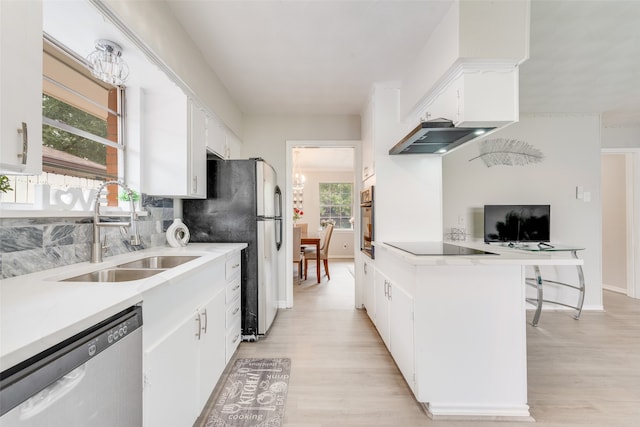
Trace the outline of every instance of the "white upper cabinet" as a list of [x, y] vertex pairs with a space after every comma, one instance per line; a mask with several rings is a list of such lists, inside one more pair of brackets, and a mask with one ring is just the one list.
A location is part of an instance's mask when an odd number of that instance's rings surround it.
[[[204, 138], [200, 128], [194, 126], [194, 121], [193, 117], [194, 111], [199, 110], [192, 100], [188, 100], [188, 134], [187, 143], [189, 168], [187, 175], [189, 178], [188, 186], [189, 196], [197, 198], [206, 198], [206, 128]], [[200, 127], [199, 119], [195, 119], [195, 123]]]
[[[510, 67], [505, 70], [497, 67], [480, 71], [472, 66], [461, 66], [448, 78], [446, 86], [438, 88], [425, 97], [425, 101], [418, 111], [421, 120], [430, 120], [444, 118], [452, 121], [456, 127], [478, 126], [489, 126], [500, 127], [518, 121], [519, 117], [518, 78], [518, 70], [514, 67]], [[412, 122], [418, 123], [417, 119]]]
[[142, 179], [141, 186], [142, 192], [152, 195], [159, 196], [193, 198], [206, 198], [206, 128], [202, 129], [202, 119], [197, 110], [181, 89], [170, 82], [160, 90], [156, 89], [144, 91], [142, 97], [142, 118], [141, 171]]
[[210, 113], [193, 101], [190, 101], [191, 122], [191, 126], [193, 138], [204, 142], [207, 151], [214, 153], [221, 158], [226, 159], [230, 158], [229, 150], [228, 136], [225, 127]]
[[42, 169], [42, 2], [35, 0], [29, 1], [0, 1], [0, 61], [2, 68], [0, 75], [0, 174], [40, 174]]

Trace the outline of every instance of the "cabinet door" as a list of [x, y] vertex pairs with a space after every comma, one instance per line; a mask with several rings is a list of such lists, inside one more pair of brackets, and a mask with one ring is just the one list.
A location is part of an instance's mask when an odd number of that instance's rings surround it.
[[0, 172], [4, 174], [19, 173], [40, 174], [42, 169], [42, 14], [42, 2], [37, 0], [30, 1], [0, 1], [0, 61], [2, 68], [0, 75]]
[[144, 353], [144, 425], [148, 427], [165, 426], [183, 426], [192, 425], [199, 413], [197, 405], [198, 377], [197, 357], [199, 344], [197, 337], [200, 321], [198, 312], [193, 312]]
[[367, 313], [372, 322], [375, 324], [376, 312], [376, 292], [374, 283], [375, 277], [375, 271], [373, 265], [365, 260], [363, 263], [363, 282], [364, 302]]
[[227, 147], [227, 137], [226, 132], [223, 126], [218, 123], [213, 117], [209, 117], [208, 122], [207, 149], [215, 153], [219, 156], [224, 159], [228, 158]]
[[388, 349], [390, 349], [390, 312], [388, 296], [389, 289], [391, 285], [390, 281], [382, 274], [376, 270], [374, 282], [375, 290], [375, 303], [376, 307], [375, 324], [379, 334]]
[[189, 104], [189, 139], [188, 143], [189, 157], [189, 196], [199, 198], [206, 198], [206, 168], [207, 126], [207, 120], [206, 113], [190, 99]]
[[199, 394], [199, 404], [198, 411], [202, 410], [222, 373], [226, 364], [225, 359], [225, 291], [221, 290], [210, 300], [199, 309], [201, 321], [200, 322], [201, 331], [200, 335], [199, 364], [199, 377], [200, 381]]
[[403, 375], [412, 390], [414, 389], [414, 326], [413, 315], [414, 309], [413, 298], [400, 287], [394, 284], [391, 288], [390, 295], [390, 323], [391, 353], [396, 363]]
[[142, 177], [141, 188], [142, 192], [156, 196], [179, 197], [186, 197], [190, 195], [190, 165], [188, 143], [189, 107], [187, 98], [183, 91], [172, 82], [168, 80], [159, 88], [154, 88], [143, 92], [142, 101], [142, 135], [141, 154], [142, 158], [141, 167]]

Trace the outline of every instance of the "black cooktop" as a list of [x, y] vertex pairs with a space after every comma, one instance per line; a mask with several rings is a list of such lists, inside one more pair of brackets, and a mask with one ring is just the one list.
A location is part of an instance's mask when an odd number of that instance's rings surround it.
[[471, 255], [499, 255], [494, 253], [465, 247], [443, 242], [384, 242], [388, 245], [417, 256], [436, 256]]

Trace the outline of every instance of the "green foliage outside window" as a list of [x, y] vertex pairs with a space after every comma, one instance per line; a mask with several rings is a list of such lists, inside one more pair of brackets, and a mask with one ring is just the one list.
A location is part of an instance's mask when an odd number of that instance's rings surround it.
[[[55, 149], [106, 166], [106, 146], [102, 144], [45, 124], [43, 128], [43, 144]], [[103, 138], [107, 137], [107, 121], [97, 117], [50, 96], [43, 94], [43, 116], [56, 120], [81, 130]]]
[[352, 210], [353, 188], [352, 183], [319, 183], [319, 192], [320, 222], [331, 220], [335, 221], [335, 228], [344, 229], [351, 229], [352, 225], [350, 221], [352, 217]]

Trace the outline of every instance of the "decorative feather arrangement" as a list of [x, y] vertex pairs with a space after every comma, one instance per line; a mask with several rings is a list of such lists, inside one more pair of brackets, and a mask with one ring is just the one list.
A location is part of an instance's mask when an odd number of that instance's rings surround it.
[[496, 139], [481, 141], [480, 146], [480, 155], [468, 160], [470, 161], [481, 158], [487, 167], [491, 167], [496, 165], [521, 166], [542, 162], [544, 156], [542, 152], [530, 144], [526, 142], [514, 139], [498, 138]]

